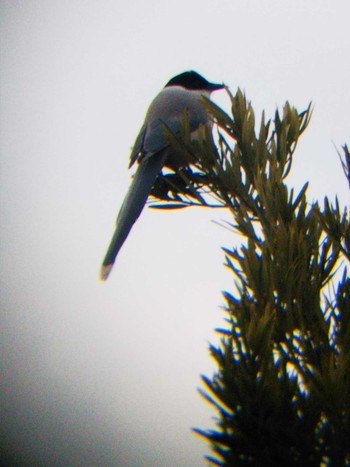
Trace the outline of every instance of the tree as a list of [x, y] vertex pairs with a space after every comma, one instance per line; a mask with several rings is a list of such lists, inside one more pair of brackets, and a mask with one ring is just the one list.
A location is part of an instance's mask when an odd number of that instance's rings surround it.
[[[286, 102], [282, 114], [277, 110], [274, 118], [266, 122], [263, 113], [258, 134], [255, 129], [255, 114], [244, 94], [239, 89], [235, 96], [231, 94], [232, 117], [207, 99], [205, 104], [218, 125], [218, 140], [216, 146], [208, 129], [203, 129], [201, 142], [191, 142], [187, 116], [181, 136], [168, 133], [169, 141], [185, 154], [191, 165], [176, 173], [167, 173], [159, 177], [152, 193], [158, 202], [155, 207], [184, 207], [189, 206], [226, 207], [234, 218], [228, 226], [242, 236], [242, 246], [224, 249], [227, 266], [235, 278], [235, 289], [224, 293], [226, 305], [226, 327], [218, 330], [222, 339], [218, 346], [211, 345], [210, 352], [219, 367], [213, 377], [202, 376], [206, 388], [200, 392], [218, 413], [215, 430], [194, 430], [210, 442], [213, 455], [205, 457], [214, 465], [231, 466], [249, 465], [260, 466], [350, 466], [350, 281], [345, 264], [350, 260], [349, 211], [341, 209], [337, 198], [332, 204], [326, 196], [322, 206], [317, 202], [309, 204], [306, 198], [308, 183], [297, 193], [287, 187], [285, 180], [291, 169], [295, 148], [310, 119], [311, 107], [300, 113]], [[342, 164], [350, 185], [350, 154], [345, 145]]]

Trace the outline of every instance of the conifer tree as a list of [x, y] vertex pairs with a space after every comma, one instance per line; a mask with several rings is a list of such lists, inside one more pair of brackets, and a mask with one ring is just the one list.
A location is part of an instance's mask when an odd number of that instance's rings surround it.
[[[168, 132], [169, 141], [185, 154], [191, 165], [176, 173], [162, 174], [152, 192], [158, 207], [183, 207], [192, 206], [221, 207], [228, 209], [233, 218], [228, 227], [241, 235], [241, 244], [224, 250], [227, 266], [234, 278], [233, 290], [225, 291], [226, 326], [218, 330], [221, 336], [220, 345], [211, 345], [210, 352], [217, 364], [217, 371], [212, 377], [202, 376], [205, 387], [201, 392], [218, 413], [215, 430], [196, 429], [211, 445], [212, 455], [205, 457], [213, 466], [350, 466], [350, 282], [347, 267], [350, 257], [349, 211], [341, 208], [338, 199], [332, 202], [326, 197], [322, 203], [307, 201], [307, 183], [296, 193], [286, 185], [286, 178], [290, 172], [298, 140], [309, 124], [311, 107], [300, 113], [287, 102], [282, 112], [276, 111], [274, 118], [266, 122], [263, 113], [257, 134], [253, 108], [239, 89], [235, 96], [230, 93], [232, 116], [226, 113], [208, 99], [205, 104], [218, 125], [218, 139], [215, 145], [209, 129], [203, 129], [202, 142], [191, 142], [186, 117], [181, 137]], [[350, 158], [348, 147], [344, 145], [341, 160], [350, 187]]]

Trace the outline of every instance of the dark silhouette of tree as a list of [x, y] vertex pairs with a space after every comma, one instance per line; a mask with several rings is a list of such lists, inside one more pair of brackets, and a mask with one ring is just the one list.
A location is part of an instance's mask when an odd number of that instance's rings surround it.
[[[224, 292], [226, 307], [226, 327], [218, 330], [221, 336], [221, 344], [209, 348], [218, 368], [213, 377], [202, 376], [205, 387], [201, 392], [218, 413], [215, 430], [194, 430], [210, 442], [213, 454], [206, 457], [211, 464], [223, 466], [350, 466], [350, 282], [346, 265], [350, 258], [349, 211], [341, 209], [337, 198], [333, 203], [326, 196], [322, 204], [307, 202], [307, 183], [297, 192], [287, 186], [285, 181], [291, 169], [298, 140], [307, 127], [311, 113], [311, 107], [300, 113], [288, 103], [267, 122], [263, 113], [258, 133], [253, 108], [239, 89], [235, 96], [230, 93], [232, 116], [226, 113], [207, 99], [205, 104], [219, 127], [216, 145], [209, 129], [202, 129], [202, 141], [191, 142], [188, 121], [185, 115], [182, 136], [169, 132], [169, 141], [185, 154], [191, 165], [175, 173], [168, 172], [159, 177], [153, 191], [154, 207], [162, 208], [199, 206], [227, 208], [232, 215], [232, 222], [227, 226], [241, 235], [242, 245], [232, 248], [224, 248], [226, 263], [235, 280], [233, 290]], [[350, 187], [350, 154], [345, 145], [341, 162]]]

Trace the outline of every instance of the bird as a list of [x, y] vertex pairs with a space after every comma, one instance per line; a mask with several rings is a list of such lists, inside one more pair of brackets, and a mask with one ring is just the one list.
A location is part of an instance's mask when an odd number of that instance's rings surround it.
[[186, 163], [181, 155], [170, 144], [165, 134], [165, 127], [176, 135], [180, 134], [184, 119], [185, 112], [187, 112], [191, 135], [191, 139], [196, 139], [196, 132], [202, 125], [212, 126], [212, 120], [203, 104], [203, 96], [209, 98], [212, 92], [226, 88], [224, 84], [211, 83], [195, 71], [191, 70], [179, 74], [169, 80], [161, 91], [151, 103], [146, 114], [144, 122], [134, 144], [130, 157], [129, 168], [137, 163], [137, 169], [125, 198], [118, 213], [115, 230], [102, 264], [100, 272], [100, 278], [103, 282], [108, 278], [118, 254], [130, 231], [143, 209], [154, 184], [163, 167], [169, 167], [176, 170]]

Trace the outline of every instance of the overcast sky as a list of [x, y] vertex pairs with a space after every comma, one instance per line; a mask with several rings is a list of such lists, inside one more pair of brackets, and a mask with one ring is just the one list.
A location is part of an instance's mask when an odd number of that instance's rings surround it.
[[[133, 0], [1, 0], [1, 147], [1, 351], [3, 371], [3, 441], [8, 451], [36, 464], [54, 466], [79, 465], [138, 467], [204, 466], [203, 455], [208, 454], [207, 444], [191, 433], [191, 427], [212, 428], [215, 412], [197, 395], [201, 372], [210, 376], [216, 368], [208, 355], [208, 343], [217, 341], [213, 328], [223, 325], [221, 290], [233, 291], [233, 279], [224, 268], [221, 246], [232, 247], [241, 241], [210, 220], [230, 219], [227, 213], [196, 209], [166, 212], [146, 209], [134, 228], [107, 283], [98, 282], [98, 271], [111, 235], [118, 210], [129, 184], [128, 157], [149, 103], [171, 77], [190, 68], [196, 70], [213, 82], [225, 82], [233, 92], [238, 86], [244, 89], [258, 115], [265, 108], [268, 118], [288, 100], [301, 111], [313, 100], [314, 112], [309, 129], [300, 142], [288, 183], [298, 189], [309, 179], [309, 201], [337, 194], [344, 206], [348, 201], [348, 191], [335, 148], [350, 142], [350, 41], [349, 28], [350, 6], [349, 0], [176, 0]], [[224, 92], [217, 92], [212, 98], [228, 111], [228, 99]]]

